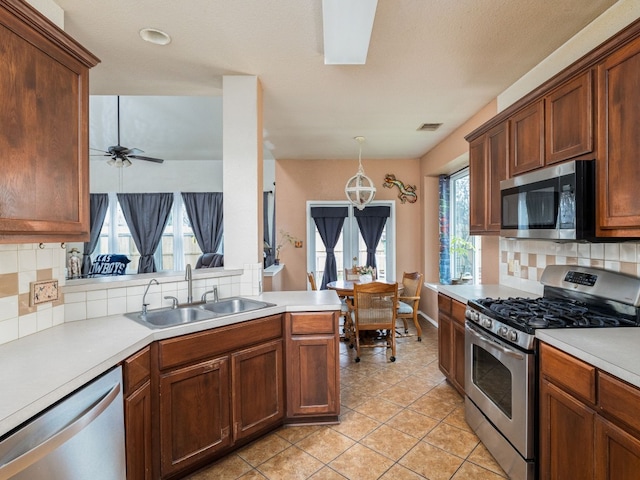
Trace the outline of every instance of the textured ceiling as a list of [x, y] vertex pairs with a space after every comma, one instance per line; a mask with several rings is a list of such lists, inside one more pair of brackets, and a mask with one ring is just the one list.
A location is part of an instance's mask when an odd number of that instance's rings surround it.
[[[65, 30], [103, 61], [90, 74], [92, 95], [142, 95], [221, 96], [222, 74], [256, 74], [263, 84], [265, 139], [275, 158], [352, 158], [358, 154], [354, 136], [364, 135], [363, 158], [414, 158], [422, 155], [610, 6], [613, 0], [379, 0], [366, 65], [324, 65], [322, 49], [322, 1], [316, 0], [55, 0], [65, 11]], [[163, 47], [143, 42], [137, 32], [148, 26], [169, 32], [173, 42]], [[141, 126], [141, 134], [156, 135], [154, 115], [149, 115]], [[436, 132], [420, 132], [416, 130], [422, 123], [443, 123]], [[134, 142], [151, 156], [164, 156], [164, 152], [145, 149], [142, 137]], [[195, 157], [186, 153], [193, 141], [181, 146], [186, 158]], [[211, 152], [211, 158], [219, 158], [219, 152]]]

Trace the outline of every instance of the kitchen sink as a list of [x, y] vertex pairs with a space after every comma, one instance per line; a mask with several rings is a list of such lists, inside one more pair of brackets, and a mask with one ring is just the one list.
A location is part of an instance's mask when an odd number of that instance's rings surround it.
[[143, 324], [152, 328], [163, 328], [180, 325], [216, 318], [217, 315], [197, 307], [182, 307], [174, 309], [164, 309], [149, 311], [146, 313], [138, 313], [126, 314], [126, 316]]
[[218, 318], [226, 316], [260, 309], [275, 306], [275, 304], [241, 297], [232, 297], [213, 302], [197, 305], [192, 305], [184, 306], [172, 309], [166, 308], [149, 311], [145, 313], [138, 312], [125, 314], [125, 316], [146, 326], [152, 328], [165, 328]]
[[266, 302], [239, 297], [232, 297], [205, 304], [200, 307], [204, 310], [212, 312], [218, 315], [227, 315], [239, 313], [275, 306], [275, 304], [268, 303]]

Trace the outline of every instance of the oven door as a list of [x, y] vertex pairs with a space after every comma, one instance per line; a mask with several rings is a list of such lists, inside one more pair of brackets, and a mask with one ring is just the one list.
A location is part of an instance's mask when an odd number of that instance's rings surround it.
[[465, 390], [468, 397], [499, 432], [508, 440], [524, 459], [534, 459], [534, 432], [535, 356], [533, 352], [524, 352], [504, 342], [467, 321], [465, 337]]

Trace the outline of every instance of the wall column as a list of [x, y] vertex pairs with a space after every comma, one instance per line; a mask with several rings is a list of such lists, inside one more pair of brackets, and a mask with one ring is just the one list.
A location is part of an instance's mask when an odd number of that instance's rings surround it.
[[223, 77], [223, 179], [224, 201], [224, 242], [225, 268], [243, 268], [245, 272], [242, 282], [240, 294], [258, 294], [262, 291], [263, 239], [262, 211], [263, 165], [262, 87], [257, 76], [232, 75]]

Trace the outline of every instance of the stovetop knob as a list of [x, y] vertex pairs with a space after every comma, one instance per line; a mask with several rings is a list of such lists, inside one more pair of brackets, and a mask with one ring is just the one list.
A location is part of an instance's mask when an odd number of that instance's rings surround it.
[[501, 336], [506, 338], [507, 336], [508, 330], [506, 326], [502, 326], [498, 329], [497, 333]]
[[517, 331], [513, 330], [510, 330], [508, 335], [508, 339], [513, 342], [517, 341], [518, 337]]
[[486, 318], [482, 319], [482, 326], [486, 328], [491, 328], [492, 326], [492, 320], [489, 318]]

